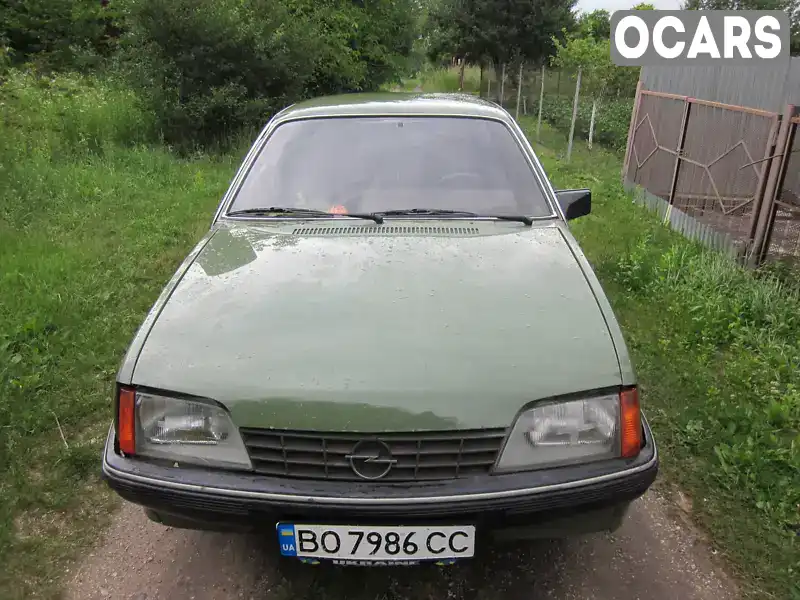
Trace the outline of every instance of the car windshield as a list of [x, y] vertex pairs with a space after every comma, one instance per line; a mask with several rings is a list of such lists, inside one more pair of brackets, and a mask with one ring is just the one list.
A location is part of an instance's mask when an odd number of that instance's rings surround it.
[[480, 118], [399, 116], [395, 117], [351, 117], [296, 120], [279, 125], [268, 139], [245, 178], [228, 212], [274, 207], [311, 209], [341, 214], [416, 209], [471, 212], [481, 215], [522, 215], [544, 217], [552, 214], [538, 181], [511, 131], [500, 122]]

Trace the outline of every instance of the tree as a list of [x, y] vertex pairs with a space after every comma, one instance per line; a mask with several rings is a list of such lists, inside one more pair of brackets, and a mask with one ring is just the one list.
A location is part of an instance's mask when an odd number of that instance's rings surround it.
[[686, 0], [682, 8], [686, 10], [779, 10], [788, 14], [791, 22], [790, 45], [790, 51], [792, 55], [800, 55], [800, 0]]
[[489, 59], [495, 66], [521, 59], [538, 64], [543, 63], [554, 52], [553, 37], [560, 36], [563, 29], [574, 27], [573, 8], [578, 0], [438, 0], [431, 9], [431, 25], [437, 33], [438, 50], [441, 54], [446, 47], [452, 55], [464, 56], [472, 60]]
[[430, 7], [426, 33], [429, 39], [429, 57], [433, 62], [437, 62], [447, 57], [470, 57], [477, 60], [483, 57], [488, 50], [484, 45], [484, 34], [480, 26], [480, 4], [482, 0], [438, 0]]
[[633, 10], [656, 10], [653, 4], [648, 3], [644, 2], [641, 2], [632, 7]]
[[104, 50], [103, 40], [106, 24], [104, 20], [105, 10], [99, 0], [3, 0], [0, 4], [0, 37], [6, 40], [5, 44], [12, 52], [13, 61], [21, 63], [35, 60], [41, 65], [51, 68], [74, 66], [76, 55], [82, 52], [100, 52]]
[[360, 5], [352, 0], [125, 0], [124, 9], [126, 28], [119, 59], [120, 69], [155, 112], [166, 140], [176, 145], [192, 147], [231, 139], [242, 128], [262, 126], [271, 113], [304, 97], [351, 91], [371, 91], [405, 73], [415, 34], [415, 8], [411, 0], [371, 0]]
[[576, 70], [580, 68], [585, 72], [582, 78], [582, 88], [593, 97], [601, 97], [604, 93], [616, 67], [610, 59], [610, 43], [609, 39], [596, 40], [590, 37], [580, 37], [575, 35], [570, 37], [564, 42], [554, 39], [556, 53], [552, 61], [553, 66], [570, 70]]
[[581, 14], [578, 19], [577, 24], [577, 35], [584, 37], [590, 37], [596, 40], [610, 39], [611, 29], [610, 21], [611, 15], [607, 10], [602, 9], [598, 9], [591, 12]]
[[[572, 70], [580, 70], [581, 80], [581, 89], [587, 92], [592, 98], [592, 111], [588, 143], [591, 149], [598, 100], [604, 95], [605, 91], [617, 68], [610, 59], [610, 39], [597, 40], [592, 37], [581, 37], [577, 35], [572, 35], [564, 42], [554, 39], [556, 54], [552, 61], [553, 65], [560, 68]], [[573, 109], [573, 123], [575, 115]]]

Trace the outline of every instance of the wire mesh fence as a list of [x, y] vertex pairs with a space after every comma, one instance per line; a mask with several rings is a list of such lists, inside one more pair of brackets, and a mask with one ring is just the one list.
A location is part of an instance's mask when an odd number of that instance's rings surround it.
[[[574, 143], [597, 143], [624, 153], [623, 183], [677, 231], [754, 266], [768, 260], [788, 261], [800, 265], [800, 119], [794, 104], [786, 104], [781, 111], [729, 104], [663, 90], [665, 86], [682, 82], [680, 72], [665, 80], [662, 72], [658, 90], [644, 89], [642, 81], [621, 79], [603, 89], [580, 89], [580, 71], [535, 68], [518, 64], [474, 70], [472, 86], [463, 88], [500, 104], [516, 116], [534, 116], [564, 131], [574, 131]], [[717, 88], [734, 95], [736, 84], [729, 81], [723, 86], [715, 79]], [[687, 74], [687, 85], [697, 85], [698, 78]]]
[[[571, 129], [575, 94], [578, 76], [577, 70], [543, 68], [525, 64], [518, 63], [498, 68], [487, 67], [482, 70], [479, 82], [473, 92], [500, 104], [516, 116], [529, 116], [539, 118], [566, 132]], [[591, 90], [584, 86], [579, 95], [574, 130], [575, 143], [596, 143], [620, 152], [624, 150], [627, 136], [627, 129], [636, 88], [636, 79], [628, 76], [628, 81], [619, 81], [603, 90]]]

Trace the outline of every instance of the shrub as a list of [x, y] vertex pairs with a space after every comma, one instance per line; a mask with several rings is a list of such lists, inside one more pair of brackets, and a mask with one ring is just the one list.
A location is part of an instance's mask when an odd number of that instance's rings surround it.
[[107, 34], [111, 12], [103, 7], [100, 0], [6, 0], [0, 4], [0, 39], [6, 38], [8, 47], [14, 50], [13, 58], [16, 63], [34, 62], [45, 68], [74, 68], [81, 58], [107, 52], [109, 47]]
[[652, 242], [647, 232], [605, 269], [615, 282], [644, 303], [657, 307], [664, 316], [676, 355], [691, 354], [692, 358], [712, 371], [724, 367], [724, 376], [704, 390], [705, 394], [674, 423], [675, 442], [697, 454], [713, 457], [714, 470], [708, 474], [722, 490], [743, 497], [761, 516], [788, 535], [798, 524], [800, 457], [800, 344], [800, 318], [797, 311], [799, 296], [773, 276], [756, 277], [727, 258], [684, 241], [675, 242], [667, 251]]
[[303, 97], [346, 91], [372, 90], [403, 72], [413, 39], [413, 13], [410, 0], [358, 4], [349, 0], [298, 1], [264, 0], [130, 0], [123, 10], [128, 31], [123, 38], [119, 67], [154, 110], [165, 140], [181, 146], [212, 143], [229, 137], [239, 129], [261, 126], [271, 113]]

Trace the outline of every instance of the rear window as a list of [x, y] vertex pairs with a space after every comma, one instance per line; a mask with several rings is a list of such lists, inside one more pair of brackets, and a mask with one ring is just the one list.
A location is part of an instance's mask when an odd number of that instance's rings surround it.
[[287, 122], [278, 126], [268, 139], [244, 180], [230, 210], [279, 206], [345, 212], [364, 212], [416, 208], [462, 210], [484, 214], [522, 214], [534, 217], [552, 215], [542, 190], [515, 137], [504, 124], [490, 119], [446, 117], [399, 117], [355, 117], [312, 119]]

